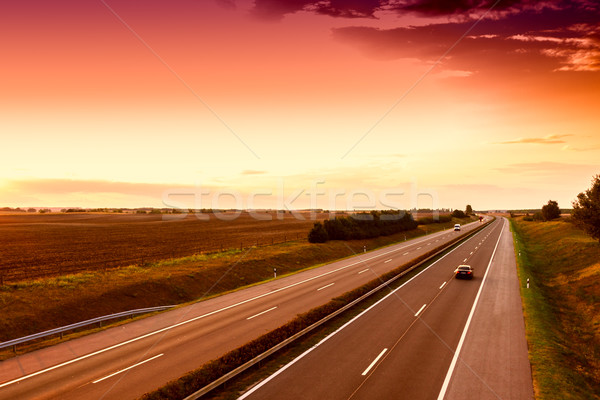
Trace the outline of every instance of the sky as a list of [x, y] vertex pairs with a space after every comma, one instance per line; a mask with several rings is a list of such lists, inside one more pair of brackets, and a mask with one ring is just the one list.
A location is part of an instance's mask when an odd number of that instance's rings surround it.
[[387, 208], [464, 208], [469, 203], [476, 210], [537, 208], [554, 199], [565, 209], [600, 171], [600, 6], [594, 1], [470, 0], [452, 1], [430, 0], [193, 0], [135, 2], [120, 0], [52, 1], [23, 0], [0, 5], [0, 144], [0, 207], [60, 207], [299, 208], [352, 209]]

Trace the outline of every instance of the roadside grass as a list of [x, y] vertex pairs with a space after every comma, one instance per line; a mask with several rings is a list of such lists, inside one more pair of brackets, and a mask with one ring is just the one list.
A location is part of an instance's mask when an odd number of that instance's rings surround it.
[[[600, 245], [570, 223], [561, 220], [549, 222], [528, 222], [518, 218], [511, 218], [511, 225], [514, 235], [521, 292], [536, 399], [600, 399]], [[527, 290], [527, 278], [531, 286]]]
[[[207, 254], [196, 254], [190, 256], [110, 269], [102, 268], [75, 274], [10, 283], [0, 287], [0, 342], [104, 315], [135, 309], [163, 305], [192, 303], [245, 287], [273, 279], [273, 268], [277, 268], [277, 277], [282, 276], [362, 253], [364, 248], [372, 250], [403, 241], [426, 234], [424, 228], [420, 227], [415, 230], [373, 239], [350, 241], [333, 241], [323, 244], [311, 244], [304, 240], [277, 244], [263, 247], [254, 247]], [[56, 337], [41, 342], [21, 345], [17, 349], [16, 355], [60, 341]], [[455, 223], [466, 223], [470, 220], [456, 220], [448, 223], [426, 225], [428, 233], [450, 228]], [[0, 361], [14, 356], [12, 349], [0, 349]], [[63, 340], [68, 340], [73, 335], [65, 335]], [[83, 335], [80, 331], [73, 336]]]

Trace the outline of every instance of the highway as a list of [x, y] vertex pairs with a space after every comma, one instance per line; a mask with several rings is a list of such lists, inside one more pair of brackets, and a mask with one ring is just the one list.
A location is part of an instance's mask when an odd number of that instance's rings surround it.
[[320, 305], [385, 273], [477, 226], [477, 222], [464, 226], [461, 232], [447, 230], [363, 254], [300, 273], [177, 309], [0, 362], [0, 399], [134, 399], [175, 379], [211, 360], [289, 321], [298, 314]]
[[[534, 399], [511, 232], [505, 219], [498, 219], [488, 228], [477, 234], [272, 375], [247, 391], [240, 399], [412, 399]], [[452, 272], [460, 263], [474, 266], [474, 278], [470, 280], [456, 280]]]

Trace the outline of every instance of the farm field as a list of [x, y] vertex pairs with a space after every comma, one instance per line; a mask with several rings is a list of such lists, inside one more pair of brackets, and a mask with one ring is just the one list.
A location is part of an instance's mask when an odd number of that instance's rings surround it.
[[[178, 219], [183, 215], [86, 213], [39, 214], [29, 215], [18, 214], [0, 215], [0, 277], [5, 283], [93, 270], [112, 268], [217, 251], [277, 243], [306, 238], [315, 221], [310, 219], [310, 212], [302, 213], [304, 221], [289, 213], [277, 215], [275, 211], [269, 212], [261, 211], [259, 215], [266, 220], [258, 220], [245, 211], [235, 218], [235, 212], [224, 213], [220, 216], [231, 220], [220, 219], [211, 214], [209, 220], [200, 220], [194, 213]], [[328, 213], [315, 214], [316, 220], [327, 219]]]

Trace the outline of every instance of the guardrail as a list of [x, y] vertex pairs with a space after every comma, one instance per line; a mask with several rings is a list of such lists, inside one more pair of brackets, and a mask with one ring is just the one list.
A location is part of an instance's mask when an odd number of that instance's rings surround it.
[[341, 314], [377, 292], [384, 288], [388, 288], [390, 284], [414, 270], [439, 256], [457, 244], [462, 242], [491, 224], [495, 218], [462, 235], [443, 246], [432, 254], [414, 265], [401, 272], [397, 275], [375, 288], [344, 306], [318, 321], [288, 338], [259, 355], [227, 373], [216, 380], [197, 391], [184, 398], [183, 400], [196, 400], [244, 372], [298, 339], [308, 333], [335, 317]]
[[146, 308], [131, 310], [108, 315], [102, 316], [61, 327], [30, 335], [0, 343], [0, 349], [9, 347], [13, 347], [13, 351], [16, 352], [16, 346], [33, 340], [39, 339], [56, 334], [60, 334], [60, 338], [62, 339], [65, 332], [75, 329], [98, 323], [101, 327], [102, 322], [128, 316], [133, 317], [133, 315], [148, 313], [149, 312], [160, 311], [175, 307], [174, 305], [170, 305], [166, 306], [161, 306]]

